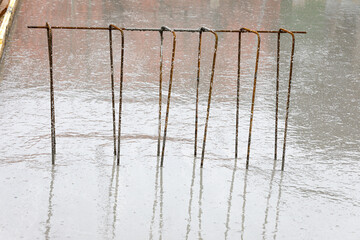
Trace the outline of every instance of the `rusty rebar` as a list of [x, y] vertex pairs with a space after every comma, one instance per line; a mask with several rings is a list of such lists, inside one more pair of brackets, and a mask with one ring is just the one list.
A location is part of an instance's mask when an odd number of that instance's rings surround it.
[[289, 73], [288, 90], [287, 98], [286, 111], [285, 122], [284, 135], [283, 146], [282, 165], [281, 169], [283, 172], [284, 168], [285, 159], [286, 141], [288, 124], [289, 109], [290, 101], [291, 85], [292, 75], [293, 65], [293, 61], [295, 45], [295, 37], [294, 33], [285, 29], [281, 28], [280, 27], [280, 31], [285, 32], [291, 35], [292, 37], [292, 43], [291, 56]]
[[277, 38], [277, 60], [276, 79], [276, 101], [275, 106], [276, 104], [275, 111], [275, 135], [274, 154], [274, 160], [277, 160], [277, 151], [278, 133], [278, 114], [279, 96], [279, 75], [280, 57], [280, 35], [281, 31], [279, 30]]
[[[59, 26], [50, 26], [47, 22], [45, 26], [28, 26], [28, 28], [47, 29], [49, 58], [50, 72], [51, 118], [51, 133], [52, 155], [52, 164], [55, 164], [56, 147], [55, 128], [55, 113], [54, 100], [53, 77], [53, 56], [52, 29], [59, 29], [90, 30], [109, 30], [111, 74], [112, 94], [113, 124], [114, 152], [117, 157], [117, 164], [120, 165], [120, 149], [121, 127], [122, 101], [123, 77], [124, 45], [124, 31], [157, 31], [161, 34], [160, 65], [159, 107], [159, 130], [157, 155], [160, 156], [161, 128], [161, 111], [162, 89], [162, 69], [163, 55], [162, 51], [163, 39], [163, 31], [171, 31], [173, 34], [173, 48], [170, 75], [168, 97], [162, 151], [161, 162], [161, 166], [163, 166], [169, 111], [171, 91], [174, 61], [175, 54], [176, 38], [175, 32], [184, 32], [199, 33], [198, 68], [196, 94], [195, 135], [195, 141], [194, 154], [196, 157], [197, 151], [198, 103], [200, 72], [201, 50], [201, 37], [203, 31], [212, 32], [215, 36], [215, 45], [212, 70], [209, 90], [207, 112], [204, 134], [201, 163], [202, 168], [204, 158], [207, 132], [211, 100], [211, 96], [215, 67], [218, 38], [216, 32], [239, 33], [238, 67], [237, 90], [236, 128], [235, 159], [238, 155], [239, 99], [240, 89], [241, 33], [253, 33], [257, 34], [258, 40], [258, 44], [255, 69], [254, 78], [250, 120], [246, 167], [248, 169], [250, 152], [252, 126], [254, 111], [254, 106], [260, 46], [260, 33], [277, 33], [278, 36], [276, 90], [275, 137], [275, 149], [274, 158], [277, 158], [278, 120], [279, 73], [280, 45], [280, 37], [281, 33], [286, 33], [291, 34], [293, 38], [290, 69], [285, 124], [282, 163], [282, 170], [284, 170], [285, 155], [288, 120], [290, 100], [291, 83], [293, 63], [295, 40], [294, 34], [307, 34], [303, 31], [290, 31], [282, 28], [277, 31], [267, 31], [262, 30], [256, 31], [245, 28], [237, 30], [222, 29], [218, 30], [213, 30], [203, 27], [199, 29], [171, 29], [167, 27], [155, 28], [119, 28], [114, 25], [107, 27], [81, 27]], [[116, 149], [115, 107], [114, 84], [114, 73], [112, 43], [112, 29], [120, 30], [122, 36], [121, 51], [120, 91], [119, 104], [119, 123], [118, 148]]]
[[163, 56], [163, 31], [160, 31], [160, 64], [159, 83], [159, 107], [158, 126], [158, 139], [157, 152], [157, 156], [160, 156], [161, 135], [161, 126], [162, 100], [162, 82]]
[[165, 119], [165, 124], [164, 128], [163, 141], [161, 159], [161, 167], [163, 167], [163, 163], [165, 151], [165, 147], [167, 130], [168, 125], [169, 111], [171, 95], [172, 82], [173, 78], [173, 73], [175, 56], [176, 42], [176, 36], [175, 32], [171, 29], [165, 26], [164, 25], [161, 29], [164, 31], [165, 30], [170, 31], [173, 35], [173, 41], [172, 54], [171, 63], [170, 74], [168, 90], [167, 105]]
[[[108, 30], [108, 27], [94, 27], [74, 26], [76, 27], [68, 26], [55, 26], [51, 27], [54, 29], [58, 29], [79, 30]], [[159, 32], [163, 30], [160, 28], [121, 28], [122, 30], [127, 31], [146, 31]], [[192, 29], [176, 28], [172, 30], [175, 32], [189, 32], [196, 33], [200, 32], [200, 29]], [[233, 33], [237, 33], [241, 31], [243, 31], [238, 29], [233, 30], [229, 29], [216, 29], [218, 30], [213, 30], [214, 32]], [[278, 31], [268, 30], [258, 30], [255, 32], [262, 33], [278, 33]], [[41, 29], [41, 28], [45, 29], [48, 27], [44, 26], [28, 26], [28, 28]], [[305, 34], [308, 32], [304, 31], [291, 31], [295, 34]]]
[[55, 125], [55, 113], [54, 98], [53, 77], [53, 49], [52, 32], [52, 28], [48, 22], [46, 24], [47, 31], [48, 45], [49, 64], [50, 76], [50, 95], [51, 115], [51, 138], [52, 158], [52, 162], [53, 166], [55, 164], [56, 146]]
[[201, 54], [202, 31], [202, 29], [201, 27], [199, 34], [198, 54], [198, 59], [197, 72], [196, 91], [196, 100], [195, 119], [195, 131], [194, 150], [194, 155], [196, 158], [197, 152], [197, 146], [198, 128], [198, 114], [199, 96], [199, 92], [200, 74]]
[[248, 147], [247, 152], [246, 169], [248, 169], [249, 163], [250, 152], [251, 140], [252, 127], [254, 111], [255, 96], [256, 90], [256, 86], [258, 67], [259, 60], [260, 46], [260, 42], [261, 42], [259, 33], [256, 31], [245, 28], [242, 28], [244, 31], [251, 32], [257, 35], [258, 40], [256, 58], [255, 68], [254, 75], [253, 88], [252, 99], [251, 108], [250, 123], [249, 128]]
[[240, 92], [240, 84], [241, 64], [240, 66], [241, 60], [241, 36], [242, 32], [240, 31], [239, 30], [238, 41], [238, 53], [237, 78], [237, 89], [236, 108], [236, 124], [235, 143], [235, 159], [237, 159], [238, 155], [238, 137], [239, 119], [239, 110]]
[[214, 48], [213, 61], [212, 66], [210, 83], [209, 90], [208, 98], [207, 111], [205, 126], [204, 131], [203, 144], [202, 148], [201, 165], [201, 169], [203, 166], [205, 151], [206, 141], [208, 125], [209, 118], [210, 112], [210, 108], [212, 92], [214, 76], [215, 72], [216, 57], [218, 42], [218, 36], [213, 30], [203, 27], [202, 26], [203, 31], [211, 32], [215, 37], [215, 43]]
[[123, 76], [124, 56], [124, 34], [123, 30], [112, 24], [109, 27], [114, 29], [120, 31], [121, 35], [121, 56], [120, 75], [120, 86], [119, 105], [119, 110], [118, 129], [118, 138], [117, 157], [117, 165], [120, 165], [120, 148], [121, 130], [122, 110], [122, 102], [123, 82]]
[[114, 84], [114, 69], [113, 58], [113, 54], [112, 35], [112, 27], [110, 24], [109, 29], [109, 38], [110, 56], [110, 61], [111, 79], [111, 83], [112, 101], [112, 108], [113, 126], [113, 133], [114, 151], [114, 155], [116, 155], [116, 127], [115, 120], [116, 122], [115, 115], [115, 103]]

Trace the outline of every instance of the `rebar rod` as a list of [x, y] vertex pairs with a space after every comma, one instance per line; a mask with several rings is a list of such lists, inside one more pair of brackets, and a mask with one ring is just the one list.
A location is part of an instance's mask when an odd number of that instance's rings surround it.
[[279, 96], [279, 75], [280, 57], [280, 35], [281, 31], [279, 30], [277, 38], [277, 60], [276, 79], [276, 97], [275, 120], [275, 137], [274, 156], [274, 160], [277, 160], [277, 151], [278, 133], [278, 114]]
[[209, 118], [210, 112], [210, 108], [212, 92], [214, 76], [215, 72], [216, 57], [218, 42], [218, 36], [213, 30], [203, 27], [203, 31], [207, 31], [212, 33], [215, 37], [215, 43], [214, 48], [213, 61], [212, 66], [210, 83], [209, 90], [208, 98], [207, 111], [205, 126], [204, 131], [203, 144], [202, 149], [201, 164], [201, 168], [203, 167], [205, 151], [206, 141], [208, 125]]
[[115, 103], [114, 84], [114, 72], [113, 57], [113, 53], [112, 34], [112, 28], [110, 24], [109, 29], [109, 38], [110, 56], [110, 61], [111, 79], [111, 83], [112, 101], [112, 109], [113, 127], [113, 133], [114, 151], [114, 155], [116, 155], [116, 127], [115, 120], [116, 122], [115, 115]]
[[163, 138], [162, 152], [161, 157], [161, 167], [163, 167], [163, 165], [165, 150], [166, 137], [168, 124], [169, 112], [170, 103], [171, 95], [172, 84], [173, 76], [174, 62], [175, 58], [176, 40], [176, 36], [175, 32], [171, 29], [165, 26], [164, 25], [161, 29], [170, 31], [173, 35], [173, 42], [171, 63], [170, 74], [168, 90], [167, 105], [166, 109], [165, 122]]
[[[287, 99], [284, 134], [282, 164], [282, 170], [284, 170], [285, 155], [290, 99], [295, 39], [294, 34], [306, 34], [306, 31], [291, 31], [281, 28], [277, 31], [272, 31], [262, 30], [256, 31], [245, 28], [235, 30], [223, 29], [214, 30], [203, 27], [199, 29], [171, 29], [164, 26], [160, 28], [120, 28], [114, 25], [107, 27], [82, 27], [60, 26], [51, 26], [47, 21], [45, 26], [28, 26], [28, 28], [43, 29], [47, 29], [50, 75], [51, 122], [52, 164], [55, 164], [56, 147], [55, 126], [55, 112], [54, 99], [53, 76], [53, 52], [52, 29], [59, 29], [88, 30], [109, 30], [109, 35], [111, 74], [112, 102], [113, 128], [114, 150], [114, 155], [117, 155], [117, 164], [120, 165], [120, 150], [121, 128], [123, 78], [124, 52], [124, 31], [158, 31], [161, 37], [160, 56], [159, 102], [159, 118], [158, 141], [157, 155], [160, 156], [161, 132], [162, 84], [163, 52], [163, 31], [171, 31], [173, 35], [173, 46], [170, 75], [166, 114], [161, 159], [161, 168], [163, 165], [170, 104], [176, 41], [176, 36], [175, 32], [184, 32], [199, 33], [198, 62], [196, 89], [195, 135], [194, 157], [197, 155], [198, 121], [199, 88], [200, 76], [201, 48], [202, 32], [211, 32], [215, 37], [215, 44], [209, 91], [206, 120], [205, 125], [202, 151], [201, 162], [201, 168], [203, 165], [209, 117], [210, 113], [211, 96], [214, 77], [218, 39], [217, 32], [230, 33], [239, 33], [238, 52], [237, 94], [236, 111], [235, 157], [237, 160], [238, 154], [238, 142], [240, 87], [240, 82], [241, 42], [242, 33], [255, 33], [258, 38], [258, 42], [255, 67], [252, 98], [250, 119], [246, 168], [248, 169], [249, 164], [251, 140], [254, 110], [257, 76], [259, 59], [260, 43], [260, 33], [278, 33], [277, 58], [276, 87], [275, 133], [275, 146], [274, 159], [277, 160], [278, 124], [279, 83], [280, 47], [280, 37], [281, 33], [287, 33], [292, 35], [292, 46]], [[112, 38], [112, 30], [116, 29], [121, 32], [121, 55], [120, 84], [118, 138], [118, 148], [116, 149], [115, 103], [114, 84], [114, 68]]]
[[256, 86], [258, 67], [259, 59], [260, 47], [260, 43], [261, 41], [259, 33], [256, 31], [245, 28], [241, 28], [244, 30], [248, 32], [251, 32], [257, 35], [258, 40], [256, 57], [255, 70], [254, 75], [253, 88], [252, 99], [251, 108], [250, 123], [249, 128], [248, 147], [247, 152], [246, 169], [248, 169], [249, 163], [250, 154], [251, 140], [252, 128], [254, 111], [255, 97], [256, 90]]
[[197, 146], [198, 128], [198, 114], [199, 96], [199, 92], [200, 74], [201, 54], [202, 33], [203, 32], [200, 28], [199, 36], [198, 53], [198, 59], [197, 72], [196, 91], [196, 100], [195, 119], [195, 131], [194, 150], [194, 155], [196, 158], [197, 152]]
[[[90, 27], [78, 26], [74, 27], [70, 26], [53, 26], [52, 29], [56, 29], [81, 30], [108, 30], [108, 27]], [[152, 31], [156, 32], [165, 31], [160, 28], [120, 28], [124, 31]], [[200, 32], [200, 29], [192, 29], [174, 28], [176, 29], [171, 29], [175, 32], [189, 32], [196, 33]], [[241, 31], [242, 30], [237, 29], [233, 30], [227, 29], [216, 29], [218, 30], [213, 30], [214, 32], [233, 33], [237, 33]], [[258, 30], [255, 32], [262, 33], [278, 33], [278, 31], [268, 30]], [[297, 34], [305, 34], [308, 32], [304, 31], [291, 31], [292, 33]], [[46, 26], [28, 26], [28, 28], [35, 28], [33, 29], [40, 28], [46, 28]]]
[[286, 32], [292, 36], [292, 45], [291, 54], [290, 65], [289, 74], [288, 89], [287, 100], [286, 109], [285, 122], [284, 135], [283, 146], [282, 165], [281, 170], [284, 171], [285, 158], [286, 142], [287, 133], [288, 123], [289, 109], [290, 101], [291, 85], [292, 75], [293, 65], [293, 61], [295, 46], [295, 37], [294, 33], [285, 29], [281, 28], [280, 27], [280, 31]]
[[238, 137], [239, 119], [239, 113], [240, 89], [240, 78], [241, 70], [240, 66], [241, 60], [241, 36], [242, 32], [240, 30], [238, 37], [238, 56], [237, 75], [237, 89], [236, 108], [236, 124], [235, 143], [235, 159], [237, 159], [238, 155]]
[[48, 22], [46, 24], [47, 31], [48, 45], [49, 64], [50, 76], [50, 95], [51, 115], [51, 138], [52, 158], [52, 162], [53, 166], [55, 164], [56, 146], [55, 125], [55, 113], [54, 98], [53, 77], [53, 49], [52, 32], [52, 28]]
[[120, 163], [120, 148], [121, 130], [122, 110], [122, 102], [123, 96], [122, 98], [123, 86], [123, 76], [124, 56], [124, 34], [123, 30], [112, 24], [111, 23], [110, 28], [120, 31], [121, 35], [121, 56], [120, 75], [120, 86], [119, 105], [119, 110], [118, 129], [118, 139], [117, 158], [117, 164], [119, 167]]
[[161, 135], [161, 126], [162, 100], [162, 82], [163, 56], [163, 31], [161, 31], [160, 34], [160, 64], [159, 83], [159, 107], [158, 126], [158, 139], [157, 152], [157, 156], [160, 156]]

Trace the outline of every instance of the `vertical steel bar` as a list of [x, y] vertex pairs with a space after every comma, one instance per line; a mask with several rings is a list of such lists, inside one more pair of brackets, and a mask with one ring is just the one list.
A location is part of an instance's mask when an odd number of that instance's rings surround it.
[[197, 154], [197, 146], [198, 128], [198, 114], [199, 96], [199, 92], [200, 74], [201, 54], [201, 50], [202, 34], [203, 31], [202, 28], [200, 28], [199, 35], [198, 55], [198, 60], [197, 73], [196, 92], [196, 101], [195, 120], [195, 133], [194, 150], [194, 154], [195, 158]]
[[241, 60], [241, 34], [242, 32], [240, 30], [238, 37], [238, 57], [237, 76], [237, 91], [236, 110], [236, 124], [235, 149], [235, 159], [237, 159], [238, 155], [238, 137], [239, 119], [239, 111], [240, 85], [240, 76], [241, 72], [240, 70], [241, 64], [240, 66]]
[[203, 31], [208, 31], [212, 33], [215, 37], [215, 41], [213, 58], [213, 62], [212, 66], [210, 84], [208, 98], [207, 112], [205, 125], [204, 132], [203, 144], [202, 148], [201, 165], [201, 169], [203, 166], [205, 151], [206, 141], [208, 125], [210, 110], [211, 99], [213, 84], [214, 77], [215, 71], [216, 57], [218, 42], [218, 36], [213, 30], [203, 27]]
[[116, 155], [116, 136], [115, 111], [115, 104], [114, 85], [114, 72], [113, 57], [113, 53], [112, 34], [112, 27], [110, 24], [109, 29], [109, 39], [110, 55], [110, 59], [111, 77], [111, 82], [112, 100], [112, 108], [113, 126], [113, 133], [114, 151], [114, 155]]
[[163, 60], [163, 31], [160, 31], [160, 43], [161, 41], [160, 48], [160, 64], [159, 83], [159, 107], [158, 126], [158, 139], [157, 152], [157, 156], [160, 156], [160, 152], [161, 136], [161, 120], [162, 102], [162, 78]]
[[51, 114], [51, 137], [52, 157], [52, 163], [54, 166], [55, 162], [56, 147], [55, 126], [55, 113], [54, 98], [53, 77], [53, 48], [52, 33], [52, 29], [49, 23], [46, 23], [47, 31], [48, 44], [48, 48], [50, 76], [50, 94]]
[[117, 165], [120, 165], [120, 145], [121, 133], [122, 107], [122, 102], [123, 96], [122, 98], [123, 86], [123, 75], [124, 57], [124, 34], [123, 30], [112, 24], [109, 26], [121, 32], [121, 56], [120, 75], [120, 86], [119, 105], [119, 110], [118, 129], [118, 138], [117, 157]]
[[165, 150], [166, 137], [168, 124], [169, 112], [170, 103], [171, 95], [172, 82], [173, 78], [174, 61], [175, 57], [176, 41], [176, 36], [175, 32], [171, 29], [165, 26], [163, 26], [162, 29], [165, 30], [171, 31], [171, 32], [173, 35], [173, 42], [172, 55], [171, 64], [170, 75], [168, 91], [167, 106], [166, 110], [165, 121], [164, 132], [162, 149], [161, 162], [161, 167], [163, 167], [164, 156]]
[[275, 144], [274, 149], [275, 147], [274, 154], [274, 160], [277, 160], [277, 151], [278, 133], [278, 112], [279, 94], [279, 74], [280, 56], [280, 40], [281, 30], [279, 30], [277, 37], [277, 61], [276, 80], [276, 100], [275, 119]]
[[291, 56], [289, 74], [288, 89], [287, 100], [286, 111], [285, 122], [284, 137], [283, 146], [282, 165], [281, 170], [283, 171], [284, 169], [285, 159], [286, 141], [288, 124], [289, 108], [290, 102], [291, 84], [292, 77], [293, 63], [294, 54], [295, 44], [295, 36], [293, 32], [281, 28], [280, 30], [284, 32], [289, 33], [292, 37], [292, 43]]
[[248, 147], [247, 152], [246, 169], [248, 169], [249, 163], [250, 152], [251, 140], [252, 127], [254, 111], [255, 96], [256, 90], [256, 86], [258, 67], [259, 58], [260, 48], [260, 42], [261, 42], [259, 33], [256, 31], [251, 30], [246, 28], [242, 28], [243, 30], [254, 33], [257, 35], [258, 40], [256, 58], [255, 68], [253, 85], [252, 101], [251, 108], [250, 123], [249, 128]]

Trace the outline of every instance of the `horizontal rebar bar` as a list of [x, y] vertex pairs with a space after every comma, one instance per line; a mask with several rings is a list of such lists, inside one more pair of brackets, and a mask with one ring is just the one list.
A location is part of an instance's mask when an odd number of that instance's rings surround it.
[[[81, 30], [109, 30], [109, 27], [81, 27], [61, 26], [52, 26], [52, 29], [56, 29]], [[126, 31], [156, 31], [160, 32], [163, 31], [170, 31], [166, 29], [156, 28], [121, 28], [121, 30]], [[231, 29], [218, 29], [212, 31], [217, 32], [237, 33], [242, 32], [246, 33], [248, 31], [244, 31], [239, 29], [229, 30]], [[186, 32], [199, 33], [201, 29], [182, 29], [180, 28], [176, 29], [176, 28], [172, 30], [175, 32]], [[277, 30], [269, 30], [271, 31], [265, 30], [259, 30], [255, 32], [262, 33], [279, 33], [279, 31]], [[37, 29], [45, 29], [48, 27], [44, 26], [28, 26], [28, 28]], [[308, 32], [304, 31], [291, 31], [292, 33], [297, 34], [305, 34]], [[287, 33], [285, 32], [280, 32], [283, 33]], [[209, 30], [204, 30], [207, 31]]]

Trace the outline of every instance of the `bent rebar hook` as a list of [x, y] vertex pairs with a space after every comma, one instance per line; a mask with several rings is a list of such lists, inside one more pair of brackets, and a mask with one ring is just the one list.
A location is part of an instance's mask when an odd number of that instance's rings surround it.
[[161, 122], [162, 104], [162, 77], [163, 59], [163, 31], [160, 31], [160, 60], [159, 79], [159, 104], [158, 123], [158, 141], [157, 150], [157, 154], [158, 158], [160, 156], [161, 136]]
[[[111, 34], [111, 30], [112, 28], [121, 32], [121, 57], [120, 76], [120, 86], [119, 105], [119, 110], [118, 129], [118, 138], [117, 157], [117, 165], [120, 165], [120, 144], [121, 134], [121, 130], [122, 102], [123, 81], [123, 76], [124, 56], [124, 34], [123, 30], [116, 26], [112, 24], [109, 25], [110, 34]], [[115, 122], [115, 118], [113, 118], [114, 123]], [[116, 149], [115, 147], [114, 145], [114, 149]]]
[[[173, 78], [174, 61], [175, 57], [176, 41], [176, 35], [173, 29], [171, 29], [166, 26], [162, 26], [161, 29], [161, 31], [170, 31], [173, 35], [173, 43], [172, 54], [171, 65], [169, 82], [168, 91], [167, 104], [165, 120], [164, 132], [162, 149], [161, 160], [160, 166], [163, 167], [163, 163], [165, 150], [166, 137], [167, 131], [168, 121], [169, 115], [169, 111], [171, 95], [172, 82]], [[161, 71], [162, 69], [162, 59], [161, 61]], [[159, 112], [159, 117], [161, 117], [161, 112]], [[159, 101], [160, 106], [161, 105], [161, 101]], [[159, 125], [159, 129], [161, 126], [162, 125]], [[162, 77], [162, 72], [161, 75]]]
[[[278, 107], [278, 94], [279, 76], [278, 76], [280, 47], [280, 33], [283, 32], [290, 34], [292, 37], [292, 45], [290, 62], [289, 75], [288, 87], [287, 100], [286, 109], [285, 122], [284, 135], [283, 148], [282, 161], [282, 165], [281, 170], [283, 171], [284, 170], [285, 158], [286, 142], [288, 123], [289, 109], [290, 103], [291, 83], [292, 77], [293, 63], [295, 44], [295, 37], [294, 33], [285, 29], [281, 28], [279, 29], [278, 38], [278, 54], [277, 59], [278, 57], [277, 64], [277, 86], [276, 101], [277, 99], [276, 106], [276, 127], [275, 125], [276, 131], [276, 141], [277, 141], [277, 127]], [[276, 156], [276, 150], [275, 152], [275, 158]], [[277, 146], [277, 142], [276, 142], [276, 146]]]
[[256, 90], [256, 86], [258, 67], [259, 59], [260, 47], [260, 43], [261, 41], [260, 36], [258, 32], [247, 28], [241, 28], [240, 30], [244, 31], [245, 32], [251, 32], [257, 35], [258, 40], [256, 56], [255, 70], [254, 73], [253, 90], [252, 97], [251, 110], [250, 121], [249, 130], [248, 143], [247, 156], [246, 165], [246, 169], [248, 169], [249, 163], [250, 151], [251, 141], [252, 127], [254, 111], [254, 107]]
[[207, 133], [208, 123], [210, 111], [211, 97], [213, 84], [215, 69], [216, 57], [218, 42], [218, 36], [215, 31], [205, 27], [202, 27], [200, 31], [207, 32], [211, 32], [215, 37], [215, 41], [213, 58], [213, 62], [212, 66], [210, 83], [209, 90], [208, 99], [207, 112], [205, 125], [204, 132], [203, 142], [201, 160], [201, 169], [203, 166], [205, 151], [205, 149]]
[[198, 58], [197, 73], [196, 92], [196, 100], [195, 119], [195, 130], [194, 149], [194, 155], [196, 158], [197, 152], [197, 145], [198, 127], [198, 112], [199, 96], [199, 92], [200, 74], [201, 56], [201, 46], [202, 38], [203, 28], [200, 28], [199, 31], [199, 37], [198, 54]]

